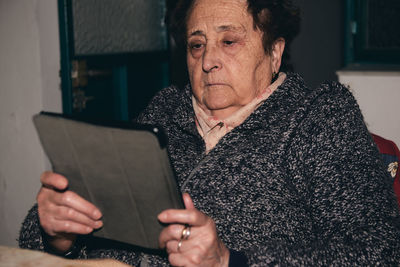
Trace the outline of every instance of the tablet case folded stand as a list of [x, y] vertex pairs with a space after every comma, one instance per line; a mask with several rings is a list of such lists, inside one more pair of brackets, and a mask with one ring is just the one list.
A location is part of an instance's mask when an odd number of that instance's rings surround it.
[[69, 189], [96, 205], [102, 212], [104, 225], [100, 230], [93, 232], [94, 236], [110, 239], [150, 249], [158, 249], [158, 237], [164, 226], [157, 220], [157, 216], [161, 211], [171, 208], [183, 208], [182, 200], [170, 165], [165, 145], [165, 139], [160, 128], [153, 126], [147, 126], [130, 123], [101, 123], [75, 120], [58, 114], [43, 112], [34, 116], [33, 120], [43, 147], [52, 165], [54, 172], [64, 175], [69, 181]]

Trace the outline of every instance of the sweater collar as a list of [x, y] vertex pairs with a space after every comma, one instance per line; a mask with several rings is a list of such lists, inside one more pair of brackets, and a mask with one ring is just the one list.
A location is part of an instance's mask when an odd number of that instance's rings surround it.
[[192, 89], [190, 84], [187, 84], [177, 100], [181, 103], [177, 107], [172, 117], [172, 121], [176, 126], [185, 131], [193, 135], [198, 135], [195, 123], [195, 115], [191, 99], [192, 93]]

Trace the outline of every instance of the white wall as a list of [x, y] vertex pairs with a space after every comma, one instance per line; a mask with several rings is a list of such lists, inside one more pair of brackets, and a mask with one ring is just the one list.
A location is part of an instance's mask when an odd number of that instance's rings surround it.
[[40, 186], [39, 180], [40, 174], [49, 166], [42, 151], [31, 120], [32, 115], [44, 109], [57, 112], [61, 111], [61, 95], [58, 76], [59, 66], [59, 53], [57, 7], [57, 0], [0, 0], [0, 141], [0, 245], [17, 246], [16, 240], [21, 223], [28, 210], [35, 201], [36, 194]]
[[339, 82], [349, 85], [351, 90], [358, 102], [363, 113], [366, 122], [370, 131], [393, 141], [400, 147], [400, 72], [394, 72], [358, 71], [338, 71]]

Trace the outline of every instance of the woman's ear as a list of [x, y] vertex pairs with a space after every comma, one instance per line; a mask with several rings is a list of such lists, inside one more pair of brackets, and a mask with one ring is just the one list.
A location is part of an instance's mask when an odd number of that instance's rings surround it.
[[272, 47], [271, 55], [271, 59], [272, 71], [278, 74], [281, 64], [282, 57], [285, 46], [285, 40], [281, 37], [276, 40], [275, 41]]

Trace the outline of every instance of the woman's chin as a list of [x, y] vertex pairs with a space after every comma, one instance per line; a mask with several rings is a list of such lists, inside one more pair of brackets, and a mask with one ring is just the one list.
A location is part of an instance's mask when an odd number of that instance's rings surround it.
[[220, 119], [224, 119], [227, 117], [228, 117], [238, 109], [238, 107], [229, 103], [223, 102], [209, 102], [211, 103], [206, 103], [206, 108], [210, 111], [212, 115]]
[[229, 108], [231, 105], [230, 103], [225, 100], [227, 99], [221, 99], [220, 101], [217, 99], [211, 99], [213, 100], [208, 100], [204, 101], [206, 108], [212, 111], [213, 110], [217, 110]]

